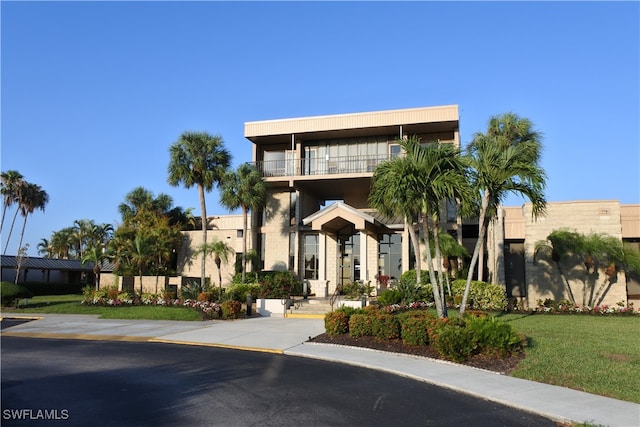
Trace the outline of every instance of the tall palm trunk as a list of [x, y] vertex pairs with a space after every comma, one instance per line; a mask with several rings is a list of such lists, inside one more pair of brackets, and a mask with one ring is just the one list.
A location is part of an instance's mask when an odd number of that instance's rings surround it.
[[444, 318], [448, 316], [447, 315], [446, 298], [444, 290], [444, 281], [442, 269], [442, 257], [440, 249], [439, 232], [439, 228], [438, 223], [434, 221], [434, 229], [433, 229], [436, 263], [438, 275], [439, 289]]
[[425, 247], [426, 253], [427, 263], [434, 299], [435, 304], [438, 317], [443, 318], [445, 317], [444, 311], [442, 305], [442, 301], [440, 295], [438, 283], [436, 278], [435, 273], [431, 251], [429, 243], [429, 236], [428, 211], [425, 209], [423, 212], [423, 231], [425, 242], [426, 242]]
[[247, 241], [246, 243], [247, 235], [246, 237], [247, 231], [247, 208], [244, 206], [242, 206], [243, 221], [243, 225], [242, 254], [242, 283], [245, 283], [246, 269], [247, 257], [246, 253]]
[[18, 208], [14, 214], [11, 224], [5, 245], [4, 252], [3, 250], [3, 255], [7, 255], [6, 254], [10, 240], [14, 226], [19, 210]]
[[0, 223], [0, 233], [1, 233], [3, 226], [6, 214], [7, 208], [8, 208], [8, 204], [5, 203], [3, 208], [2, 217]]
[[485, 190], [483, 195], [479, 219], [479, 235], [474, 250], [470, 264], [467, 279], [467, 281], [460, 308], [460, 315], [463, 315], [466, 307], [472, 279], [475, 268], [486, 232], [486, 214], [489, 203], [489, 194], [488, 190]]
[[421, 285], [422, 282], [421, 277], [421, 260], [420, 243], [417, 235], [413, 226], [413, 222], [411, 218], [407, 215], [406, 222], [410, 238], [414, 249], [415, 259], [415, 264], [417, 284]]
[[22, 247], [23, 238], [27, 220], [27, 216], [24, 217], [24, 218], [20, 236], [18, 248], [18, 252], [16, 253], [19, 253]]
[[[203, 245], [207, 245], [207, 233], [208, 223], [207, 219], [205, 199], [204, 188], [202, 185], [198, 184], [198, 188], [202, 218], [202, 225]], [[201, 269], [201, 286], [204, 288], [206, 281], [206, 266], [205, 268], [206, 260], [206, 253], [202, 256]]]

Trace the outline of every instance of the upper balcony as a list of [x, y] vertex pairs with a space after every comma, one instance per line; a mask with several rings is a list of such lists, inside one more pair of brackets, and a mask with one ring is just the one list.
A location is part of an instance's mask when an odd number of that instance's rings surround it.
[[391, 155], [364, 155], [360, 156], [349, 156], [325, 158], [309, 158], [260, 161], [251, 164], [266, 178], [276, 178], [283, 177], [292, 178], [299, 177], [299, 178], [312, 176], [316, 178], [323, 175], [330, 175], [332, 179], [337, 175], [358, 174], [372, 176], [375, 169], [382, 162], [390, 159]]

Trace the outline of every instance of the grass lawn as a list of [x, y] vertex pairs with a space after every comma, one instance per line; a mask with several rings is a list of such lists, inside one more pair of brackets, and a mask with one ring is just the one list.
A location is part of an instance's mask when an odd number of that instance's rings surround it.
[[73, 314], [88, 314], [97, 315], [105, 319], [135, 319], [158, 320], [174, 320], [197, 321], [202, 320], [202, 314], [193, 309], [182, 307], [140, 306], [113, 307], [95, 306], [89, 306], [81, 304], [82, 295], [61, 295], [39, 296], [29, 299], [27, 305], [24, 304], [24, 300], [20, 300], [20, 304], [18, 308], [11, 308], [3, 307], [3, 313], [5, 316], [9, 314], [36, 313]]
[[508, 314], [500, 317], [528, 337], [530, 342], [526, 352], [527, 356], [512, 375], [520, 378], [567, 387], [617, 399], [640, 403], [640, 383], [638, 379], [640, 364], [640, 317], [636, 316], [621, 317], [581, 315], [524, 315]]

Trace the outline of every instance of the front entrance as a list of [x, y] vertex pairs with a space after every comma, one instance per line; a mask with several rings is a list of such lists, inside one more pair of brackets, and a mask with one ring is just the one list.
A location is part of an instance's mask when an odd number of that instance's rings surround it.
[[338, 261], [338, 283], [340, 287], [349, 284], [360, 279], [360, 234], [354, 230], [353, 225], [342, 230], [338, 234], [338, 244], [339, 248]]

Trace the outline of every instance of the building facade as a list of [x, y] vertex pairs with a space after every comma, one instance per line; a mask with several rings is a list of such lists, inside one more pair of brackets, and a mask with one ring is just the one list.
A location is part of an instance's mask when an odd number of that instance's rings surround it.
[[[445, 106], [252, 122], [245, 123], [245, 135], [253, 144], [253, 164], [262, 174], [269, 187], [266, 207], [263, 212], [253, 212], [252, 223], [253, 237], [265, 270], [287, 269], [310, 281], [317, 296], [331, 294], [337, 286], [359, 280], [375, 286], [377, 277], [383, 275], [395, 279], [411, 267], [410, 246], [404, 218], [383, 218], [367, 204], [372, 177], [377, 164], [401, 154], [399, 139], [416, 136], [423, 140], [460, 145], [458, 106]], [[458, 226], [454, 211], [446, 215], [448, 229], [454, 229]]]
[[[266, 208], [252, 213], [249, 228], [242, 231], [241, 215], [231, 215], [211, 218], [210, 237], [225, 241], [236, 251], [235, 258], [239, 260], [243, 233], [247, 233], [248, 246], [259, 254], [261, 270], [288, 270], [310, 283], [316, 296], [329, 296], [340, 285], [359, 280], [376, 288], [381, 275], [397, 280], [402, 273], [414, 267], [408, 227], [403, 218], [384, 218], [367, 204], [374, 170], [378, 164], [401, 154], [399, 140], [415, 135], [425, 142], [432, 141], [460, 146], [458, 105], [260, 121], [245, 123], [245, 137], [252, 142], [252, 161], [268, 185]], [[499, 208], [497, 217], [490, 225], [482, 266], [484, 280], [504, 285], [509, 298], [529, 308], [548, 298], [558, 301], [568, 297], [564, 281], [556, 266], [544, 260], [534, 260], [535, 245], [556, 229], [567, 228], [586, 234], [599, 233], [610, 235], [640, 248], [640, 205], [622, 205], [616, 201], [549, 202], [545, 216], [533, 220], [530, 205]], [[591, 273], [589, 285], [602, 291], [601, 305], [634, 302], [640, 307], [640, 281], [638, 277], [621, 273], [604, 287], [604, 268]], [[441, 225], [472, 253], [478, 234], [478, 219], [460, 220], [453, 205], [447, 203], [442, 206]], [[184, 277], [199, 277], [200, 261], [191, 259], [191, 252], [201, 241], [201, 232], [185, 232], [185, 243], [180, 251], [178, 271]], [[577, 269], [568, 277], [576, 302], [582, 302], [584, 274]], [[223, 267], [223, 286], [232, 280], [235, 262], [231, 261]], [[213, 260], [207, 260], [207, 272], [217, 284], [217, 271]]]

